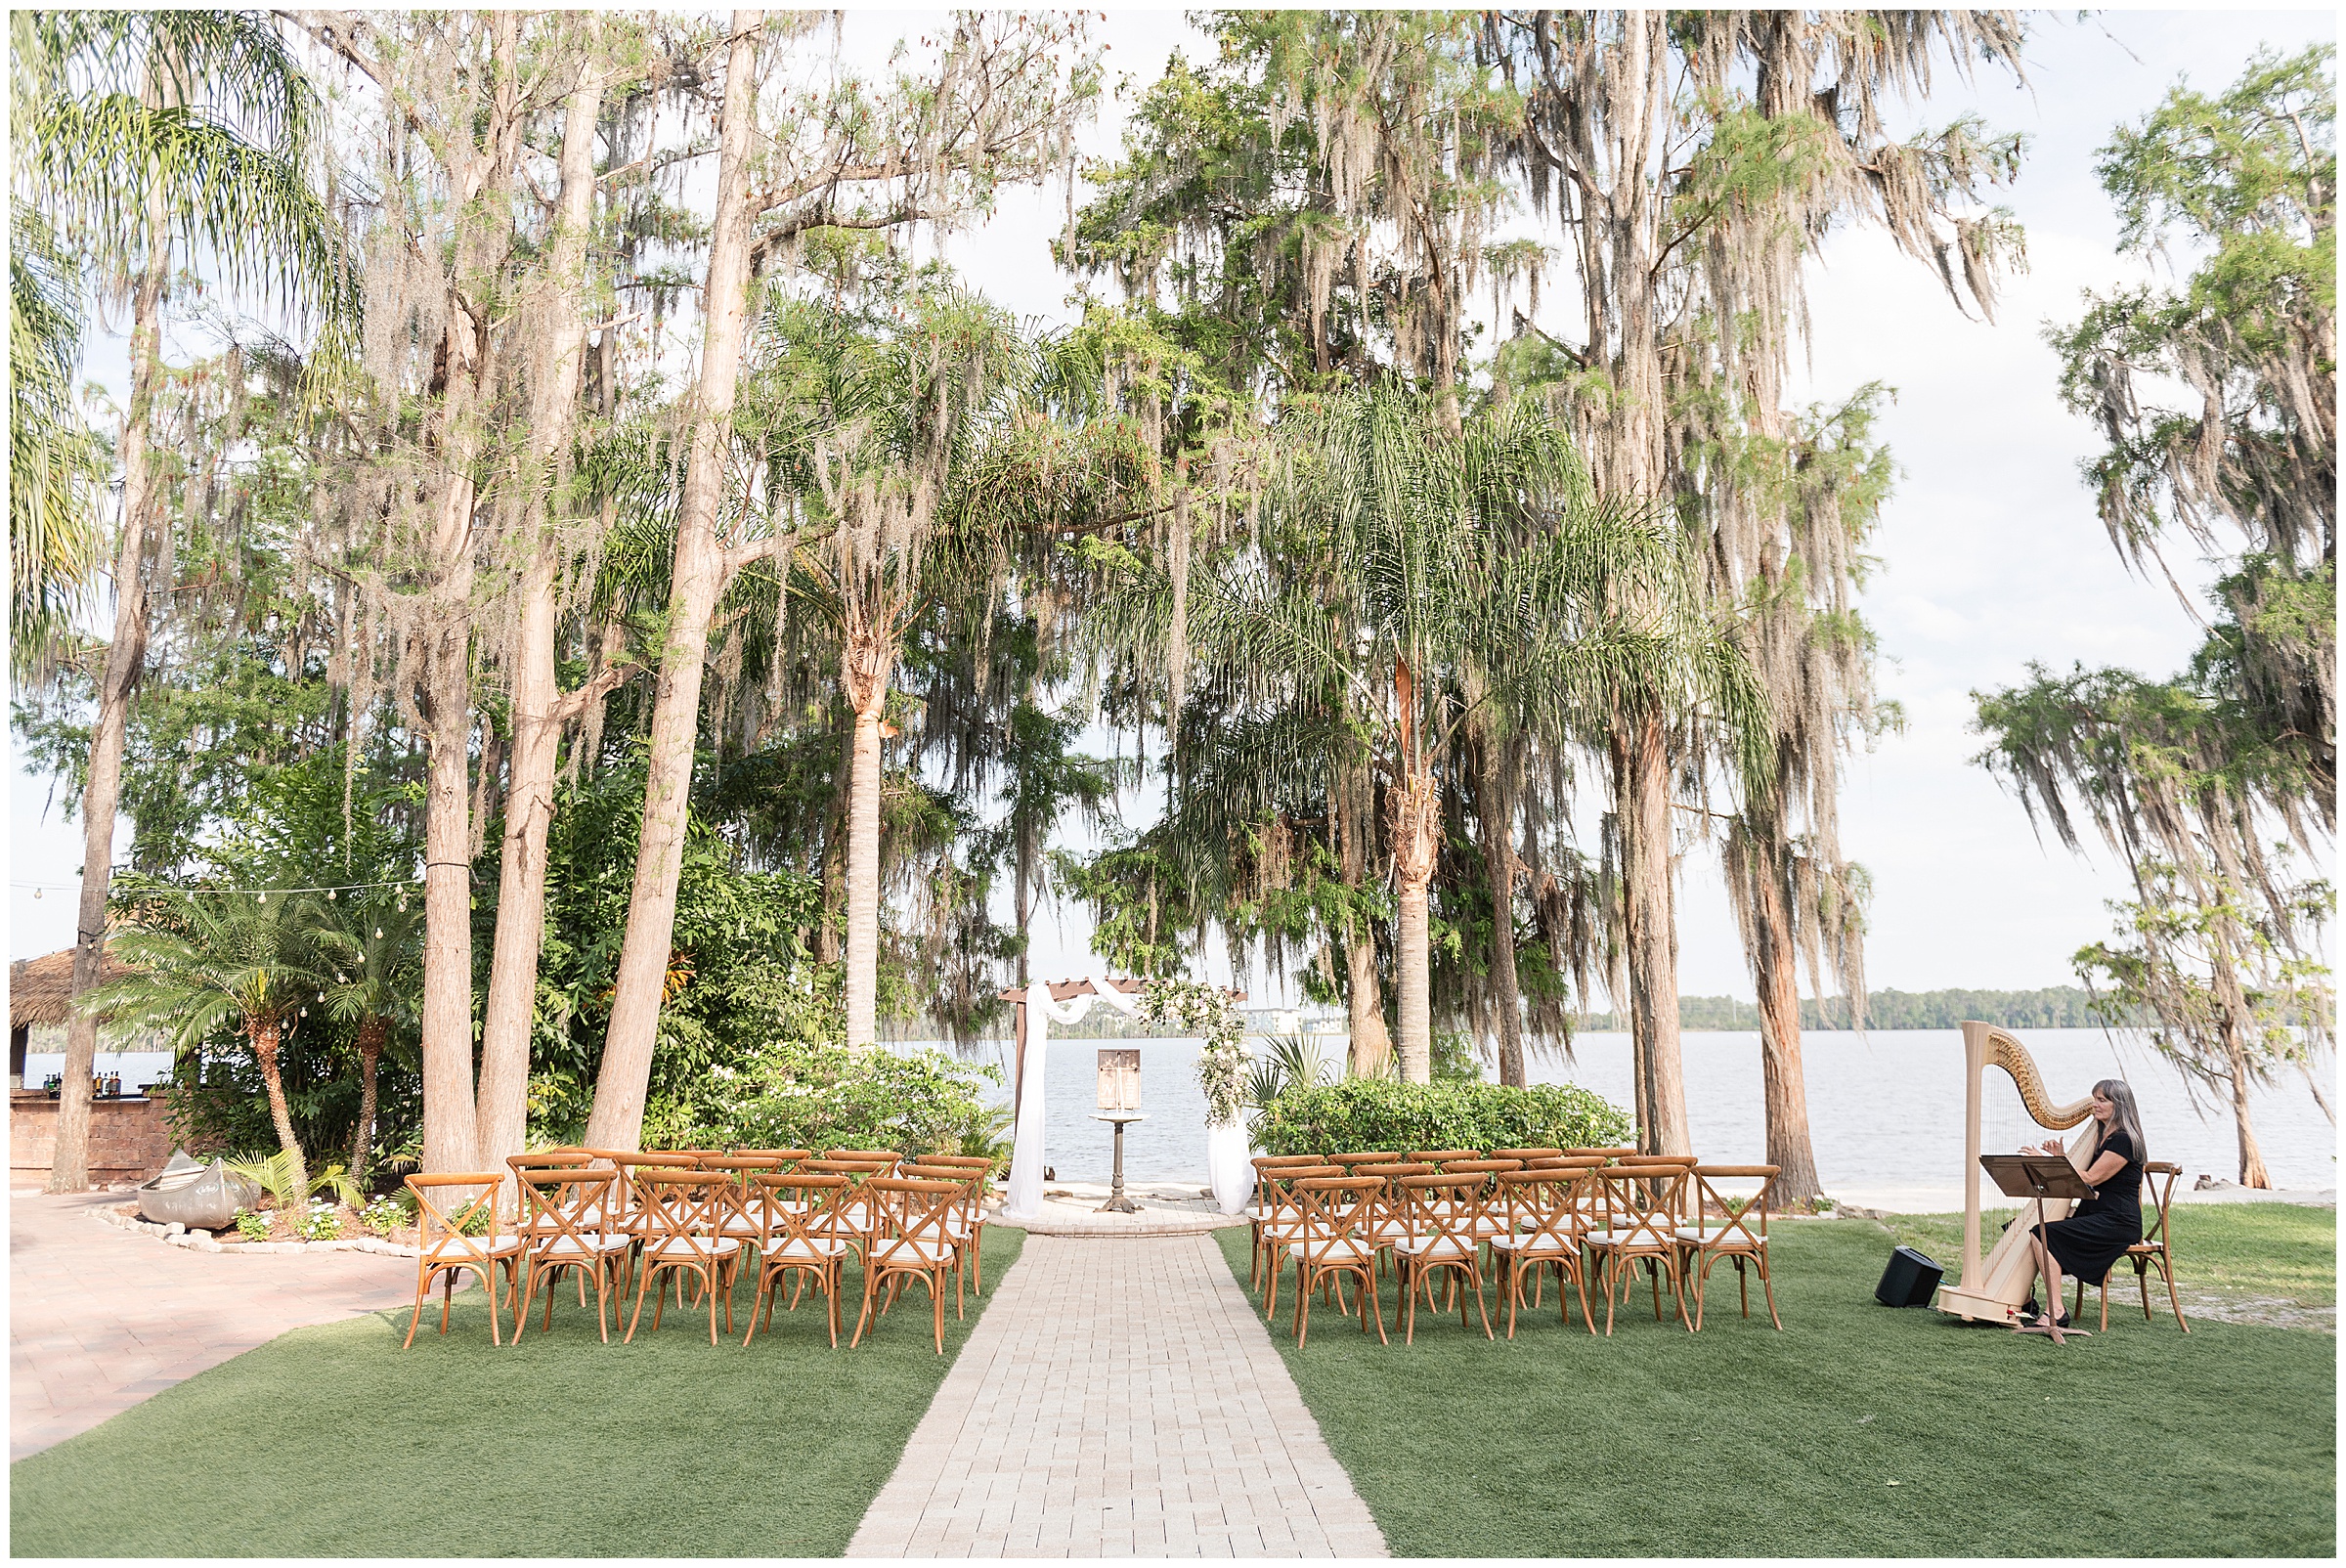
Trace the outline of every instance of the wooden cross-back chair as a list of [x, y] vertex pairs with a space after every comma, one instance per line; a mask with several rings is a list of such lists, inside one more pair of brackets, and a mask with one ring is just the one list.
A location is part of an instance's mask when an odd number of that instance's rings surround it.
[[[1416, 1295], [1422, 1287], [1431, 1303], [1432, 1283], [1437, 1276], [1450, 1275], [1454, 1284], [1471, 1285], [1487, 1338], [1493, 1337], [1483, 1287], [1480, 1245], [1487, 1229], [1484, 1173], [1442, 1173], [1399, 1177], [1404, 1233], [1392, 1249], [1403, 1300], [1405, 1344], [1413, 1343]], [[1461, 1328], [1467, 1327], [1464, 1294], [1458, 1297]]]
[[[932, 1293], [935, 1352], [942, 1354], [942, 1287], [946, 1274], [958, 1276], [958, 1247], [951, 1231], [952, 1216], [965, 1195], [964, 1183], [894, 1177], [873, 1177], [863, 1187], [863, 1197], [875, 1206], [875, 1220], [865, 1256], [863, 1303], [850, 1348], [857, 1344], [872, 1321], [874, 1303], [884, 1286], [891, 1292], [907, 1278], [921, 1278]], [[957, 1288], [957, 1313], [962, 1304]]]
[[1406, 1155], [1407, 1160], [1434, 1163], [1438, 1166], [1452, 1160], [1478, 1159], [1484, 1157], [1481, 1151], [1453, 1149], [1449, 1150], [1409, 1151]]
[[1566, 1152], [1556, 1148], [1494, 1149], [1490, 1156], [1497, 1159], [1516, 1159], [1528, 1166], [1534, 1160], [1561, 1157]]
[[1669, 1275], [1678, 1315], [1692, 1332], [1692, 1321], [1685, 1308], [1680, 1242], [1676, 1233], [1681, 1221], [1692, 1159], [1601, 1166], [1592, 1172], [1602, 1202], [1602, 1228], [1586, 1234], [1584, 1244], [1597, 1262], [1596, 1276], [1608, 1303], [1606, 1335], [1611, 1336], [1617, 1298], [1626, 1301], [1632, 1262], [1644, 1261], [1653, 1284], [1655, 1319], [1661, 1321], [1659, 1283], [1663, 1272]]
[[1380, 1343], [1387, 1342], [1375, 1276], [1375, 1246], [1361, 1231], [1385, 1184], [1381, 1178], [1369, 1175], [1300, 1177], [1292, 1185], [1298, 1212], [1297, 1236], [1283, 1248], [1298, 1264], [1293, 1327], [1299, 1350], [1306, 1343], [1311, 1300], [1316, 1288], [1336, 1285], [1336, 1305], [1342, 1309], [1341, 1281], [1346, 1275], [1358, 1278], [1357, 1309], [1364, 1334], [1373, 1315]]
[[1567, 1283], [1578, 1288], [1585, 1321], [1592, 1336], [1595, 1330], [1588, 1303], [1582, 1242], [1596, 1178], [1586, 1171], [1529, 1169], [1497, 1176], [1504, 1226], [1490, 1241], [1500, 1288], [1506, 1297], [1508, 1337], [1514, 1338], [1517, 1313], [1527, 1277], [1536, 1285], [1550, 1267], [1558, 1276], [1560, 1321], [1568, 1326], [1570, 1307]]
[[802, 1292], [810, 1280], [825, 1297], [831, 1347], [837, 1349], [845, 1259], [852, 1250], [852, 1243], [839, 1233], [835, 1212], [853, 1189], [846, 1175], [798, 1172], [756, 1172], [749, 1178], [761, 1227], [758, 1288], [743, 1344], [746, 1349], [759, 1329], [760, 1310], [769, 1329], [776, 1287], [795, 1272]]
[[1263, 1180], [1263, 1199], [1253, 1226], [1254, 1275], [1249, 1284], [1261, 1282], [1265, 1290], [1265, 1316], [1270, 1319], [1287, 1253], [1283, 1249], [1298, 1237], [1301, 1220], [1299, 1204], [1293, 1190], [1296, 1181], [1307, 1178], [1339, 1177], [1347, 1174], [1342, 1166], [1325, 1162], [1302, 1163], [1289, 1156], [1287, 1162], [1267, 1170], [1257, 1165]]
[[582, 1306], [586, 1280], [594, 1282], [599, 1337], [608, 1344], [609, 1300], [618, 1292], [631, 1237], [600, 1230], [600, 1219], [617, 1175], [613, 1170], [590, 1167], [515, 1166], [523, 1200], [522, 1231], [526, 1243], [524, 1280], [515, 1299], [515, 1346], [520, 1344], [528, 1311], [542, 1283], [546, 1292], [543, 1332], [549, 1331], [555, 1286], [565, 1270], [578, 1282]]
[[[2157, 1266], [2168, 1290], [2171, 1306], [2180, 1328], [2188, 1334], [2191, 1328], [2182, 1312], [2173, 1272], [2169, 1228], [2172, 1190], [2183, 1169], [2179, 1164], [2154, 1160], [2144, 1165], [2144, 1184], [2151, 1190], [2155, 1213], [2147, 1225], [2143, 1239], [2129, 1247], [2123, 1257], [2134, 1266], [2147, 1323], [2153, 1320], [2146, 1276], [2150, 1267]], [[2108, 1322], [2108, 1275], [2107, 1271], [2100, 1285], [2102, 1329], [2107, 1331]], [[2084, 1282], [2079, 1278], [2072, 1318], [2081, 1318]]]
[[1403, 1156], [1399, 1152], [1384, 1151], [1380, 1152], [1358, 1152], [1330, 1154], [1325, 1161], [1352, 1170], [1364, 1165], [1388, 1163], [1400, 1160]]
[[[418, 1233], [417, 1276], [413, 1312], [403, 1348], [411, 1348], [433, 1279], [442, 1280], [444, 1291], [440, 1332], [447, 1333], [456, 1274], [477, 1274], [489, 1300], [493, 1344], [501, 1344], [500, 1320], [502, 1308], [496, 1280], [501, 1268], [509, 1290], [515, 1285], [523, 1243], [517, 1232], [497, 1230], [497, 1209], [505, 1175], [501, 1172], [409, 1174], [404, 1183], [416, 1201]], [[485, 1235], [464, 1234], [477, 1223], [486, 1226]], [[458, 1195], [471, 1194], [457, 1202]]]
[[[651, 1166], [633, 1173], [642, 1225], [640, 1266], [634, 1309], [625, 1340], [630, 1343], [638, 1324], [644, 1293], [663, 1272], [691, 1280], [708, 1294], [711, 1345], [717, 1344], [718, 1298], [722, 1296], [726, 1334], [730, 1334], [732, 1283], [744, 1245], [740, 1238], [721, 1234], [720, 1227], [727, 1212], [726, 1176], [717, 1172]], [[660, 1328], [667, 1293], [663, 1289], [655, 1306], [654, 1332]]]
[[983, 1295], [982, 1273], [983, 1203], [994, 1161], [984, 1156], [928, 1154], [901, 1167], [903, 1173], [927, 1179], [932, 1176], [965, 1182], [968, 1194], [953, 1222], [956, 1239], [962, 1245], [972, 1295]]
[[[1706, 1281], [1713, 1267], [1722, 1258], [1731, 1260], [1737, 1273], [1743, 1317], [1750, 1318], [1748, 1269], [1758, 1272], [1772, 1324], [1780, 1331], [1783, 1328], [1772, 1298], [1767, 1231], [1770, 1198], [1780, 1167], [1772, 1165], [1733, 1166], [1696, 1166], [1692, 1173], [1693, 1185], [1687, 1221], [1676, 1231], [1693, 1267], [1694, 1329], [1699, 1331], [1703, 1324]], [[1716, 1184], [1757, 1180], [1756, 1192], [1730, 1193]]]
[[1392, 1247], [1406, 1233], [1399, 1179], [1406, 1176], [1435, 1174], [1435, 1168], [1428, 1162], [1396, 1160], [1387, 1163], [1354, 1166], [1351, 1173], [1356, 1176], [1374, 1176], [1381, 1182], [1380, 1190], [1371, 1197], [1369, 1213], [1365, 1217], [1359, 1234], [1370, 1243], [1380, 1267], [1384, 1266]]

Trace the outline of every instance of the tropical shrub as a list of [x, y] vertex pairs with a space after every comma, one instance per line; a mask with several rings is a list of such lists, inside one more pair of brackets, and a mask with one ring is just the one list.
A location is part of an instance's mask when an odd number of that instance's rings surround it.
[[253, 1241], [266, 1241], [271, 1233], [271, 1221], [267, 1215], [250, 1210], [239, 1210], [234, 1221], [236, 1229], [244, 1240]]
[[740, 1067], [716, 1066], [687, 1098], [647, 1109], [646, 1147], [887, 1148], [918, 1153], [985, 1143], [996, 1136], [994, 1112], [983, 1093], [984, 1084], [1001, 1079], [999, 1067], [971, 1066], [938, 1051], [903, 1053], [878, 1047], [855, 1049], [831, 1041], [778, 1039], [757, 1048]]
[[322, 1199], [313, 1199], [306, 1210], [294, 1223], [295, 1233], [302, 1239], [312, 1241], [330, 1241], [341, 1237], [341, 1222], [333, 1204]]
[[1630, 1115], [1586, 1090], [1570, 1084], [1517, 1088], [1483, 1082], [1411, 1083], [1357, 1077], [1332, 1085], [1292, 1088], [1264, 1108], [1251, 1123], [1253, 1144], [1271, 1154], [1332, 1153], [1347, 1151], [1529, 1147], [1602, 1147], [1628, 1143], [1633, 1130]]

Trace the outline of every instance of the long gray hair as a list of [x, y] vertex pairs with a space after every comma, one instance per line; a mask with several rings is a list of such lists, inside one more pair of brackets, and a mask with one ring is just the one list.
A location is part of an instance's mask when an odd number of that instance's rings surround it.
[[[2110, 1131], [2124, 1131], [2130, 1140], [2134, 1161], [2148, 1164], [2148, 1148], [2135, 1097], [2129, 1085], [2123, 1080], [2112, 1078], [2101, 1080], [2093, 1086], [2093, 1092], [2110, 1102], [2115, 1110], [2110, 1124]], [[2102, 1145], [2107, 1145], [2106, 1137], [2101, 1140]]]

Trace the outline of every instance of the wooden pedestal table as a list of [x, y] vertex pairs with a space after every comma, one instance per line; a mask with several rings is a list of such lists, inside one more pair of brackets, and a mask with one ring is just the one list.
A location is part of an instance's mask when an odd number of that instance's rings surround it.
[[2037, 1260], [2039, 1278], [2044, 1284], [2050, 1301], [2036, 1325], [2014, 1325], [2014, 1332], [2046, 1334], [2057, 1344], [2065, 1343], [2064, 1334], [2088, 1337], [2086, 1330], [2059, 1327], [2060, 1305], [2052, 1285], [2051, 1256], [2041, 1229], [2045, 1222], [2043, 1203], [2047, 1198], [2079, 1199], [2095, 1198], [2097, 1190], [2087, 1185], [2078, 1169], [2064, 1156], [2019, 1154], [1981, 1154], [1978, 1162], [2007, 1197], [2030, 1199], [2034, 1214], [2030, 1235]]
[[1128, 1123], [1147, 1119], [1143, 1113], [1127, 1111], [1104, 1111], [1094, 1112], [1094, 1118], [1111, 1122], [1114, 1126], [1113, 1160], [1110, 1197], [1097, 1211], [1131, 1214], [1141, 1212], [1140, 1206], [1126, 1196], [1123, 1166], [1124, 1131]]

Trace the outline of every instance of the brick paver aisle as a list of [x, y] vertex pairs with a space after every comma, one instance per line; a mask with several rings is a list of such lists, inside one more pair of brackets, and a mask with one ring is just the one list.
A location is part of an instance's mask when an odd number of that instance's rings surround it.
[[11, 1461], [64, 1440], [179, 1381], [293, 1328], [412, 1301], [414, 1266], [409, 1259], [354, 1252], [233, 1257], [188, 1251], [102, 1224], [89, 1211], [100, 1203], [120, 1204], [122, 1194], [52, 1197], [18, 1192], [9, 1197]]
[[[1381, 1533], [1327, 1448], [1258, 1317], [1233, 1280], [1212, 1236], [1096, 1240], [1031, 1235], [850, 1544], [848, 1556], [1385, 1556]], [[1331, 1313], [1329, 1333], [1353, 1327]]]

